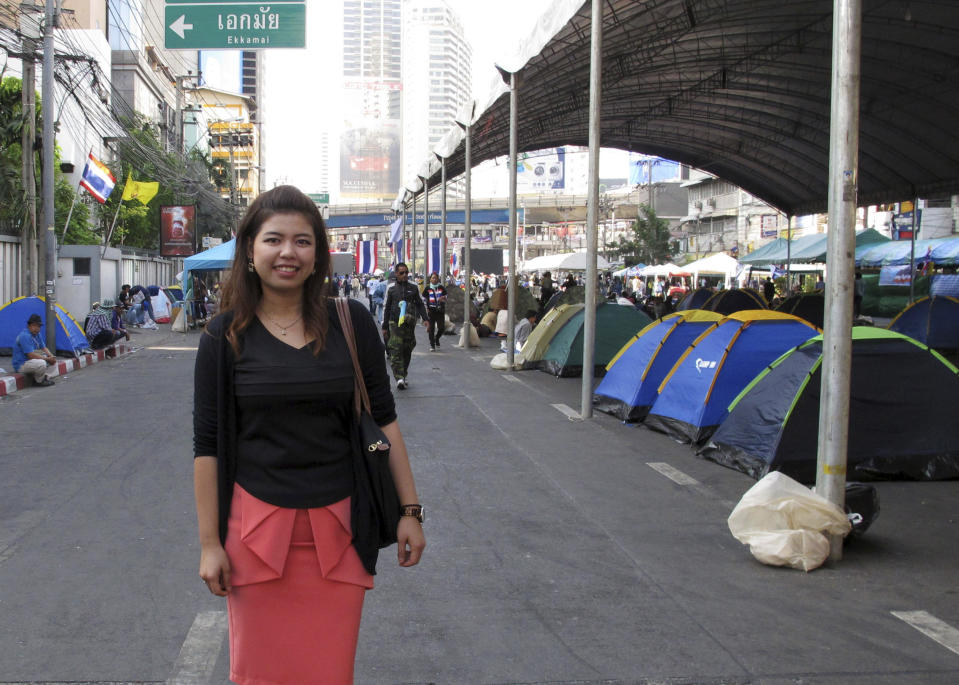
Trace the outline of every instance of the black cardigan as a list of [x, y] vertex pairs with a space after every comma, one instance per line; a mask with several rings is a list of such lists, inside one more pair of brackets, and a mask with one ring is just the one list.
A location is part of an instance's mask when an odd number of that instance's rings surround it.
[[[194, 372], [194, 456], [217, 456], [218, 525], [221, 543], [225, 543], [236, 470], [237, 415], [234, 385], [234, 353], [225, 334], [232, 320], [232, 313], [226, 313], [214, 318], [207, 326], [200, 340]], [[358, 357], [372, 406], [372, 414], [378, 425], [387, 425], [396, 419], [395, 407], [387, 374], [383, 345], [371, 314], [360, 302], [351, 299], [349, 306], [355, 334]], [[339, 331], [341, 327], [334, 303], [331, 299], [328, 303], [329, 326]]]

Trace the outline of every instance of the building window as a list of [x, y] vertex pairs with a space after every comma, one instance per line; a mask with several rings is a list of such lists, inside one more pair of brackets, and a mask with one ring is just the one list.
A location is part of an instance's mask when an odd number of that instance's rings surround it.
[[91, 276], [91, 258], [87, 257], [85, 258], [73, 258], [73, 276]]

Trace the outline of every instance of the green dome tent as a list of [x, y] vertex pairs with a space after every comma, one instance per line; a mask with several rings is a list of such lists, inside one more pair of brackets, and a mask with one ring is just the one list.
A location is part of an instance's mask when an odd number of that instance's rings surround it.
[[[628, 340], [653, 321], [646, 315], [630, 307], [604, 303], [597, 306], [594, 357], [594, 368], [596, 377], [604, 376], [608, 364]], [[575, 313], [553, 337], [540, 365], [541, 369], [554, 375], [562, 377], [578, 376], [582, 374], [583, 354], [583, 329], [585, 321], [585, 307]]]
[[[955, 414], [955, 401], [959, 393], [959, 371], [939, 354], [919, 342], [895, 332], [871, 327], [853, 327], [847, 474], [850, 480], [887, 479], [941, 480], [959, 477], [959, 426]], [[814, 483], [816, 476], [821, 367], [823, 339], [820, 334], [781, 356], [751, 382], [730, 404], [728, 416], [699, 454], [708, 459], [758, 478], [775, 469], [801, 482]]]

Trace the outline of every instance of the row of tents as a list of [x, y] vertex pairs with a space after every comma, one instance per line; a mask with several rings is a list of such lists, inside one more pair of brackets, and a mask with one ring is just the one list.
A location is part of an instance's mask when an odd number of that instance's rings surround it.
[[[595, 407], [629, 423], [639, 423], [694, 446], [701, 456], [760, 478], [771, 470], [779, 470], [804, 483], [815, 481], [819, 409], [819, 394], [823, 339], [817, 327], [793, 315], [765, 310], [744, 310], [725, 317], [702, 310], [688, 310], [663, 317], [634, 335], [610, 362], [595, 394]], [[848, 472], [850, 479], [890, 478], [939, 479], [959, 477], [959, 422], [954, 421], [954, 402], [959, 393], [959, 370], [936, 350], [900, 332], [865, 326], [853, 327]]]

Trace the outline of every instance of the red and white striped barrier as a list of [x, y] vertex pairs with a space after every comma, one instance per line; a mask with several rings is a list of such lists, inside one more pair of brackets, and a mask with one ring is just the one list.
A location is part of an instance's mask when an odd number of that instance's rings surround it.
[[[56, 364], [54, 370], [48, 371], [53, 376], [63, 375], [106, 359], [106, 353], [111, 347], [116, 349], [117, 357], [133, 352], [134, 347], [127, 343], [116, 343], [112, 346], [83, 355], [77, 358], [67, 359], [59, 359]], [[16, 373], [5, 375], [0, 375], [0, 396], [8, 395], [31, 385], [31, 383], [24, 374]]]

